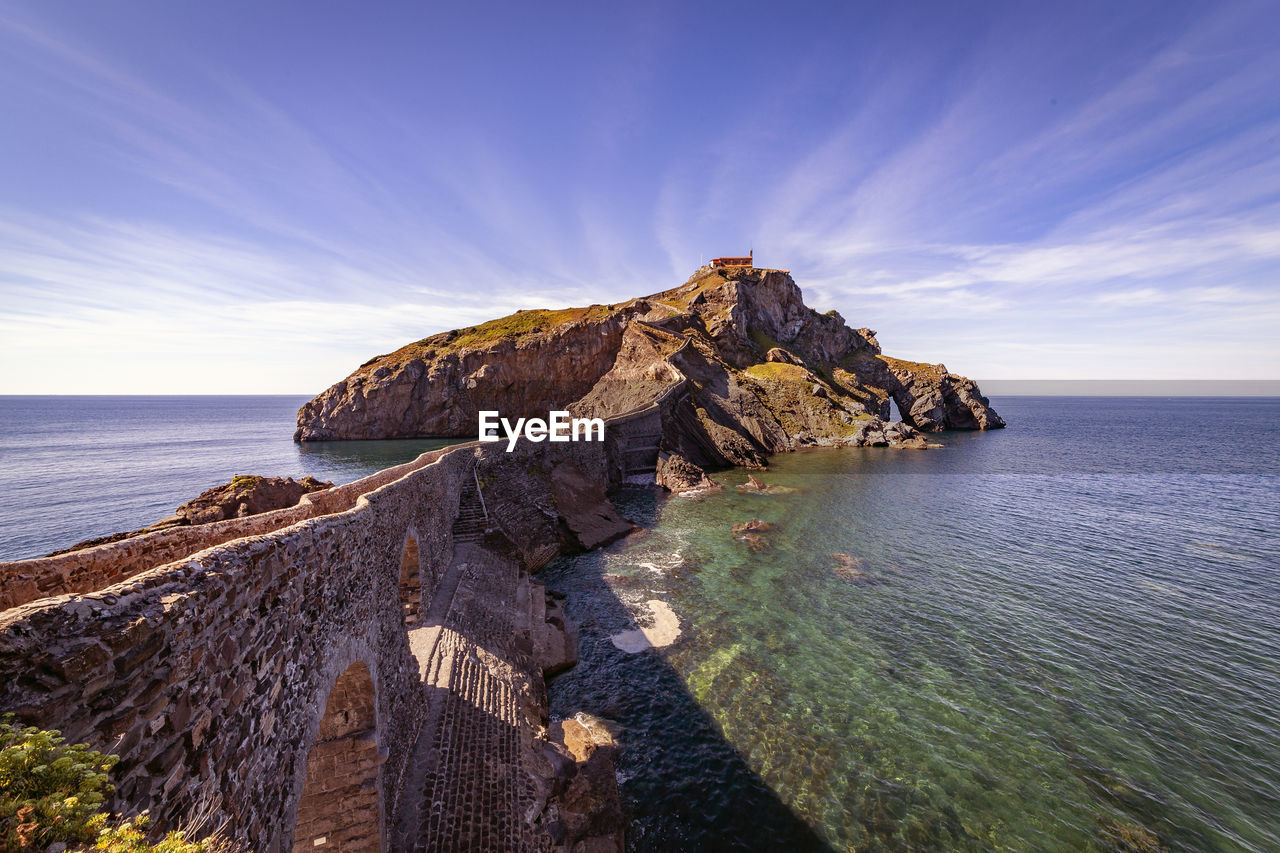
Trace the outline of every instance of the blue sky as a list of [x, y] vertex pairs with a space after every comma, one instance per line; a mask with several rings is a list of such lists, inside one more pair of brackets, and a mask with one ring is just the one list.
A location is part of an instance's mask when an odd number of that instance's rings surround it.
[[755, 249], [760, 264], [791, 269], [811, 305], [876, 329], [887, 353], [933, 361], [978, 378], [1280, 378], [1280, 5], [1195, 3], [544, 4], [48, 2], [0, 3], [0, 393], [317, 393], [369, 357], [431, 333], [521, 309], [614, 301], [680, 284], [704, 257]]

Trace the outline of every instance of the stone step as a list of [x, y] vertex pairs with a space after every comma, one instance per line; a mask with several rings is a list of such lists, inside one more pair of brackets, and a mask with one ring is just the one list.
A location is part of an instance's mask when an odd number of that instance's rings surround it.
[[536, 805], [523, 763], [520, 741], [526, 722], [521, 718], [512, 686], [481, 662], [486, 653], [504, 657], [501, 645], [492, 639], [520, 630], [519, 622], [545, 617], [546, 600], [541, 585], [520, 577], [516, 565], [473, 546], [462, 546], [470, 567], [459, 583], [468, 593], [453, 597], [445, 622], [446, 636], [440, 644], [440, 688], [432, 693], [433, 712], [420, 737], [430, 743], [417, 752], [431, 762], [416, 798], [417, 829], [399, 850], [541, 851], [548, 846], [525, 821], [525, 815]]
[[474, 485], [470, 485], [462, 491], [458, 513], [452, 529], [454, 542], [475, 542], [483, 539], [488, 525], [484, 510]]

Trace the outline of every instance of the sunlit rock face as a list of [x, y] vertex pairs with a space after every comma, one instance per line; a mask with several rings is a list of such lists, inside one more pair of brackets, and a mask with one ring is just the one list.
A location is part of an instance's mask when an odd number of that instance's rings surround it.
[[[477, 412], [491, 408], [511, 417], [535, 417], [563, 407], [583, 416], [612, 417], [660, 402], [661, 483], [693, 489], [700, 480], [700, 469], [730, 465], [760, 467], [768, 455], [805, 446], [866, 445], [925, 447], [917, 431], [1003, 428], [1004, 424], [974, 382], [941, 366], [883, 356], [873, 330], [850, 328], [837, 312], [820, 313], [805, 305], [800, 289], [785, 270], [702, 268], [680, 287], [617, 304], [558, 310], [523, 311], [476, 327], [435, 335], [371, 360], [299, 410], [296, 440], [356, 439], [476, 434]], [[889, 423], [891, 399], [902, 413], [902, 423]]]

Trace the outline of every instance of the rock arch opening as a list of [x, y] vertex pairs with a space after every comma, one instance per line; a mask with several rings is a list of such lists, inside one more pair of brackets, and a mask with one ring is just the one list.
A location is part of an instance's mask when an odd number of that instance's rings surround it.
[[299, 805], [292, 851], [336, 851], [340, 853], [379, 853], [381, 847], [378, 773], [386, 754], [378, 749], [375, 688], [368, 666], [356, 661], [337, 679], [329, 696], [316, 739], [308, 755], [303, 793]]
[[422, 620], [421, 568], [416, 538], [411, 532], [407, 537], [402, 556], [399, 585], [400, 601], [405, 625], [411, 627], [417, 626]]

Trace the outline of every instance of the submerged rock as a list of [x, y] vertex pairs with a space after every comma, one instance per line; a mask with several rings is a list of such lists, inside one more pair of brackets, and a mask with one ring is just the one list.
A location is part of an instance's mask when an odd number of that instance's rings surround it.
[[852, 569], [861, 569], [865, 562], [862, 558], [843, 553], [834, 553], [830, 556], [836, 560], [838, 565], [843, 568]]
[[863, 569], [865, 562], [862, 558], [842, 553], [835, 553], [830, 556], [838, 563], [832, 570], [836, 575], [847, 581], [854, 583], [868, 585], [882, 582], [879, 578]]
[[642, 586], [647, 583], [646, 579], [637, 576], [609, 573], [602, 575], [603, 581], [611, 587], [633, 587]]
[[1163, 844], [1159, 836], [1152, 831], [1140, 825], [1115, 819], [1110, 817], [1098, 817], [1097, 822], [1098, 830], [1106, 849], [1120, 853], [1168, 853], [1169, 848]]
[[734, 524], [731, 529], [734, 536], [738, 536], [747, 533], [758, 533], [771, 531], [775, 526], [771, 523], [756, 519], [750, 521], [741, 523]]
[[736, 539], [745, 543], [753, 551], [762, 551], [770, 547], [770, 543], [762, 534], [770, 533], [776, 528], [773, 524], [756, 519], [742, 523], [734, 524], [731, 529], [732, 536]]
[[662, 648], [673, 644], [681, 633], [679, 620], [669, 605], [663, 600], [653, 599], [646, 602], [648, 613], [640, 616], [637, 621], [641, 623], [638, 628], [611, 635], [611, 642], [619, 649], [628, 653], [637, 653], [650, 648]]

